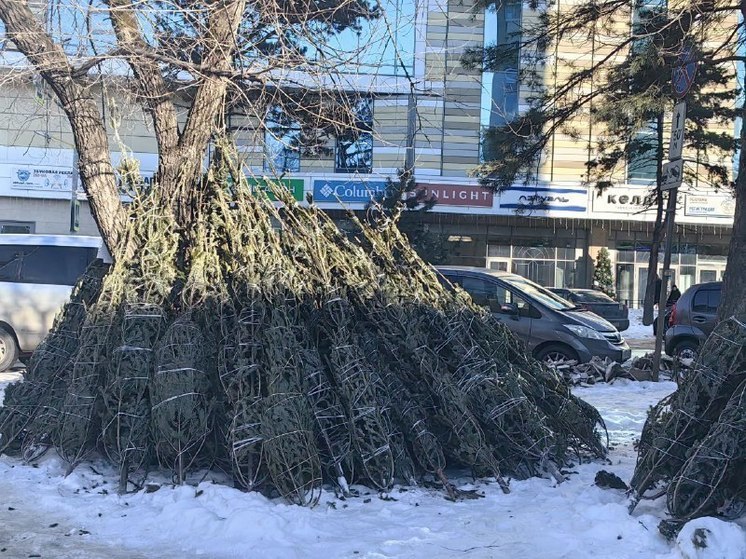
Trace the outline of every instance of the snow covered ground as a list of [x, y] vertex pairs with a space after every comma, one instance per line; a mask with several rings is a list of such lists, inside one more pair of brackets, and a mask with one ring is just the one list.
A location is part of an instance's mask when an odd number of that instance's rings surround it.
[[[746, 532], [741, 526], [712, 519], [699, 519], [686, 526], [678, 543], [668, 543], [657, 531], [658, 521], [665, 517], [663, 500], [642, 504], [630, 517], [624, 492], [600, 489], [592, 483], [597, 470], [606, 469], [629, 481], [637, 457], [631, 445], [640, 432], [648, 407], [675, 389], [674, 383], [621, 382], [577, 389], [577, 394], [599, 408], [607, 423], [613, 448], [607, 462], [574, 465], [568, 480], [559, 485], [543, 479], [511, 482], [512, 493], [504, 496], [495, 483], [473, 482], [464, 474], [457, 480], [462, 489], [475, 489], [484, 497], [452, 504], [439, 489], [396, 487], [387, 499], [360, 486], [361, 496], [343, 501], [326, 490], [318, 507], [308, 510], [206, 481], [194, 486], [175, 487], [154, 477], [157, 491], [117, 496], [115, 471], [98, 461], [82, 464], [66, 478], [64, 463], [51, 453], [29, 466], [7, 456], [0, 457], [0, 558], [109, 559], [172, 559], [193, 558], [223, 559], [272, 558], [506, 558], [525, 557], [529, 559], [585, 558], [730, 559], [746, 558]], [[696, 527], [710, 529], [708, 548], [696, 548], [691, 542]], [[0, 401], [5, 385], [19, 375], [0, 374]]]
[[629, 315], [630, 325], [628, 329], [622, 332], [623, 337], [627, 340], [649, 340], [654, 343], [654, 337], [652, 325], [648, 326], [642, 325], [642, 319], [643, 309], [629, 309]]

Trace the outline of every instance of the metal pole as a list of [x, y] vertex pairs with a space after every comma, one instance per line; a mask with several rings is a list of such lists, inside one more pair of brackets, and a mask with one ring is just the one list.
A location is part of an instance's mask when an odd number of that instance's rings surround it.
[[79, 211], [80, 205], [77, 198], [77, 193], [79, 181], [79, 158], [77, 148], [74, 148], [73, 155], [73, 171], [71, 181], [70, 219], [70, 233], [79, 232]]
[[416, 122], [416, 101], [413, 89], [414, 88], [410, 87], [407, 109], [407, 130], [405, 158], [405, 169], [413, 178], [415, 163], [415, 144]]
[[659, 381], [660, 366], [662, 355], [663, 341], [665, 322], [665, 307], [668, 297], [672, 272], [670, 271], [671, 256], [673, 241], [678, 187], [668, 191], [668, 201], [666, 213], [666, 224], [665, 249], [663, 267], [663, 274], [659, 299], [655, 347], [653, 359], [652, 376], [653, 381]]

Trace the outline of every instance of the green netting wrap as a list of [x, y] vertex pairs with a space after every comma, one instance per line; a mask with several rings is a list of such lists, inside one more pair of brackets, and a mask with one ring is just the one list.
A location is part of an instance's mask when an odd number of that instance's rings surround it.
[[150, 382], [151, 411], [154, 449], [159, 462], [162, 466], [172, 470], [176, 481], [183, 484], [187, 474], [199, 457], [211, 430], [210, 414], [211, 410], [210, 382], [205, 361], [204, 337], [201, 328], [192, 320], [191, 313], [180, 316], [168, 327], [155, 351], [155, 369]]
[[67, 385], [67, 391], [59, 419], [59, 430], [56, 434], [55, 446], [60, 455], [68, 462], [70, 469], [74, 468], [94, 447], [99, 434], [100, 424], [99, 418], [96, 414], [101, 395], [100, 389], [106, 375], [110, 346], [110, 334], [116, 317], [109, 308], [108, 302], [99, 302], [89, 313], [80, 335], [80, 345], [72, 366], [72, 372]]
[[116, 264], [87, 296], [80, 287], [35, 358], [25, 381], [9, 387], [0, 414], [0, 444], [7, 453], [23, 449], [30, 459], [52, 441], [72, 469], [95, 448], [120, 468], [120, 491], [141, 487], [145, 474], [157, 465], [172, 471], [175, 483], [185, 483], [202, 468], [225, 467], [236, 486], [310, 507], [318, 502], [323, 483], [351, 495], [350, 484], [364, 483], [385, 493], [398, 483], [440, 482], [451, 500], [461, 496], [447, 480], [448, 467], [469, 468], [478, 476], [493, 476], [507, 493], [507, 477], [552, 476], [575, 454], [605, 455], [598, 433], [603, 426], [595, 409], [572, 396], [561, 378], [533, 360], [509, 332], [461, 291], [446, 289], [433, 269], [421, 261], [392, 222], [364, 223], [352, 216], [355, 233], [345, 234], [316, 206], [299, 204], [280, 186], [268, 185], [277, 203], [261, 192], [251, 194], [237, 175], [227, 184], [225, 170], [212, 169], [194, 196], [189, 223], [175, 226], [169, 203], [156, 194], [136, 199]]
[[734, 317], [720, 323], [702, 347], [699, 358], [676, 392], [651, 409], [640, 440], [638, 460], [631, 484], [631, 510], [644, 498], [666, 492], [669, 511], [677, 522], [705, 515], [737, 516], [743, 512], [746, 499], [746, 492], [743, 477], [746, 465], [746, 347], [746, 323]]
[[390, 490], [394, 475], [394, 462], [389, 442], [391, 427], [384, 412], [381, 379], [366, 359], [352, 327], [353, 311], [345, 299], [337, 298], [326, 302], [319, 317], [320, 336], [325, 347], [327, 371], [338, 389], [347, 415], [358, 462], [367, 479], [381, 490]]
[[104, 389], [101, 438], [101, 444], [106, 455], [120, 467], [120, 491], [124, 491], [131, 471], [135, 471], [144, 466], [150, 446], [150, 409], [149, 386], [154, 364], [154, 350], [161, 334], [165, 329], [166, 317], [163, 309], [159, 306], [143, 304], [126, 304], [121, 322], [121, 345], [115, 348], [109, 363], [110, 369]]
[[262, 388], [265, 382], [261, 368], [262, 350], [261, 332], [264, 326], [265, 306], [258, 296], [253, 300], [244, 299], [245, 306], [237, 316], [233, 305], [225, 305], [222, 310], [221, 322], [223, 339], [221, 351], [218, 356], [218, 369], [221, 386], [225, 394], [227, 423], [223, 432], [234, 477], [240, 486], [250, 490], [258, 486], [261, 480], [261, 412]]

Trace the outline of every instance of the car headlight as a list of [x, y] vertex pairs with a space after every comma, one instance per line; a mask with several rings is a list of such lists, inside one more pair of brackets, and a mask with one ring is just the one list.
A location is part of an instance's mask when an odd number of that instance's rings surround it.
[[571, 325], [565, 324], [564, 327], [573, 333], [580, 338], [584, 338], [600, 340], [605, 340], [604, 336], [597, 331], [591, 328], [585, 326], [579, 325]]

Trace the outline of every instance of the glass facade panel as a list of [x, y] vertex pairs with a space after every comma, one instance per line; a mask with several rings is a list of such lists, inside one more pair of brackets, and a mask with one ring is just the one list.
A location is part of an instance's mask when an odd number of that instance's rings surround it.
[[628, 182], [634, 184], [647, 184], [655, 181], [657, 172], [657, 125], [656, 121], [651, 121], [635, 135], [630, 142], [628, 148], [628, 159], [627, 174]]
[[617, 262], [635, 262], [635, 252], [631, 250], [617, 250]]
[[308, 46], [310, 50], [315, 50], [319, 59], [323, 59], [325, 65], [330, 63], [344, 72], [366, 74], [403, 76], [411, 76], [414, 68], [415, 38], [417, 20], [416, 15], [417, 3], [405, 0], [379, 0], [380, 17], [374, 20], [362, 22], [359, 29], [350, 28], [331, 36], [321, 37], [323, 45], [316, 44]]
[[300, 172], [300, 150], [301, 130], [300, 125], [287, 117], [280, 107], [273, 107], [268, 112], [265, 122], [265, 149], [264, 170], [276, 174], [287, 172]]
[[556, 264], [554, 261], [532, 260], [516, 260], [514, 259], [512, 263], [512, 272], [531, 280], [543, 286], [554, 287], [556, 278]]
[[[500, 49], [502, 56], [499, 57], [500, 62], [496, 68], [482, 74], [481, 112], [480, 121], [484, 128], [498, 127], [511, 121], [518, 114], [520, 49], [518, 45], [521, 29], [522, 3], [515, 0], [507, 0], [485, 9], [484, 40], [484, 47]], [[483, 161], [494, 159], [494, 152], [487, 139], [483, 138], [480, 154]]]
[[335, 171], [339, 173], [370, 173], [372, 169], [373, 141], [373, 101], [367, 97], [356, 100], [354, 108], [355, 119], [350, 128], [346, 131], [338, 135], [336, 144]]
[[706, 269], [700, 271], [699, 282], [702, 283], [717, 281], [718, 275], [717, 270], [710, 270]]
[[488, 252], [487, 257], [510, 257], [511, 246], [501, 245], [494, 245], [490, 244], [488, 247]]
[[[488, 245], [487, 252], [487, 266], [492, 269], [510, 271], [527, 278], [547, 287], [576, 287], [578, 278], [576, 279], [578, 262], [575, 245], [577, 241], [573, 239], [568, 241], [560, 239], [517, 239], [518, 244], [511, 247], [504, 245]], [[546, 246], [558, 242], [565, 245], [560, 247]]]
[[696, 283], [696, 266], [680, 266], [679, 271], [679, 276], [677, 286], [682, 293], [692, 285]]
[[623, 303], [630, 304], [634, 299], [634, 264], [617, 264], [616, 269], [616, 291], [618, 300]]

